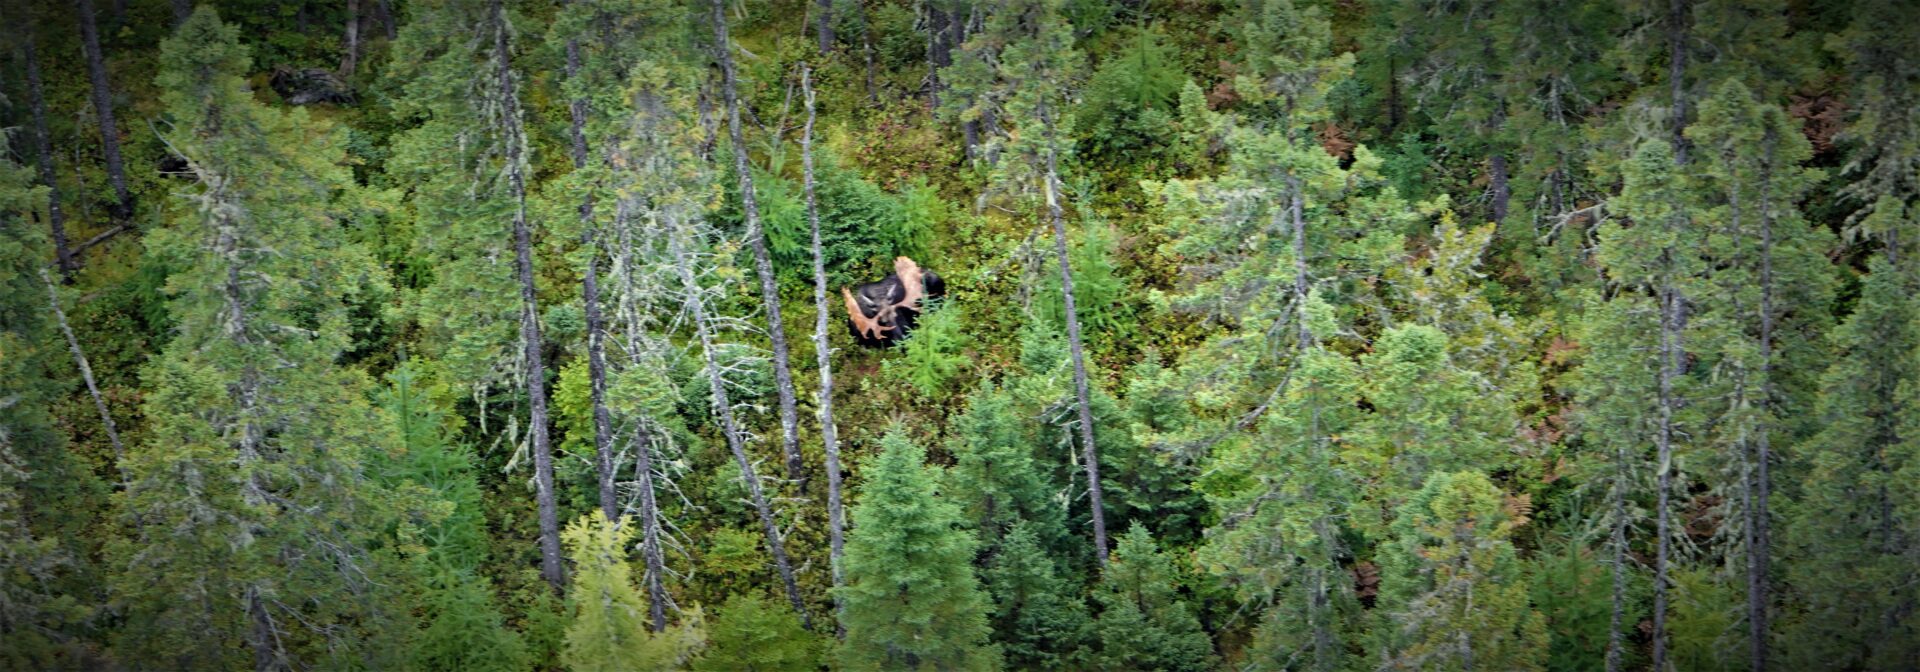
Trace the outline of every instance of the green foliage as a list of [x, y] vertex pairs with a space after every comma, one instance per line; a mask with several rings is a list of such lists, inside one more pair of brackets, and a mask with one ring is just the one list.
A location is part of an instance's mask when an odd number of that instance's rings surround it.
[[1014, 523], [999, 544], [998, 552], [989, 560], [985, 580], [994, 599], [993, 623], [996, 641], [1000, 641], [1008, 666], [1013, 669], [1060, 669], [1077, 667], [1091, 663], [1091, 646], [1095, 640], [1092, 620], [1072, 581], [1066, 581], [1035, 532], [1036, 525], [1020, 520]]
[[576, 571], [568, 595], [573, 617], [566, 630], [561, 659], [570, 669], [582, 672], [613, 672], [617, 670], [662, 670], [679, 668], [703, 645], [706, 629], [697, 610], [684, 617], [681, 623], [656, 634], [647, 629], [645, 599], [633, 582], [631, 567], [625, 555], [635, 532], [635, 526], [615, 524], [597, 510], [569, 524], [563, 535]]
[[887, 369], [903, 378], [922, 394], [931, 397], [941, 393], [949, 381], [962, 371], [969, 361], [963, 352], [970, 340], [964, 329], [964, 313], [956, 306], [947, 306], [937, 302], [924, 302], [921, 307], [926, 311], [918, 319], [916, 327], [900, 346], [903, 353], [901, 358], [886, 362]]
[[964, 521], [960, 507], [939, 493], [940, 472], [923, 464], [926, 454], [896, 427], [882, 441], [882, 453], [866, 466], [867, 478], [851, 514], [853, 526], [846, 543], [845, 565], [846, 585], [838, 591], [845, 604], [846, 637], [837, 655], [843, 668], [857, 670], [992, 670], [1000, 668], [1000, 651], [987, 641], [991, 631], [987, 618], [991, 603], [973, 573], [971, 560], [976, 546], [971, 534], [959, 526]]
[[1171, 670], [1206, 670], [1213, 664], [1212, 644], [1186, 600], [1180, 595], [1181, 581], [1172, 556], [1162, 552], [1144, 527], [1136, 523], [1119, 539], [1093, 597], [1101, 607], [1096, 626], [1101, 646], [1095, 666], [1106, 669]]
[[1382, 582], [1383, 622], [1377, 633], [1382, 639], [1382, 658], [1390, 669], [1468, 670], [1472, 669], [1541, 670], [1546, 662], [1548, 632], [1544, 617], [1530, 606], [1526, 578], [1509, 537], [1526, 519], [1512, 511], [1503, 493], [1480, 473], [1465, 471], [1433, 474], [1423, 487], [1398, 509], [1392, 528], [1393, 540], [1382, 547]]
[[[1549, 639], [1545, 669], [1553, 672], [1604, 671], [1612, 616], [1612, 574], [1594, 551], [1570, 541], [1550, 553], [1541, 553], [1530, 562], [1527, 574], [1531, 600], [1544, 618]], [[1627, 624], [1639, 621], [1638, 605], [1630, 605], [1622, 618]]]
[[802, 672], [820, 669], [823, 650], [823, 639], [803, 628], [797, 616], [789, 606], [757, 593], [742, 593], [728, 599], [708, 626], [709, 636], [707, 648], [692, 664], [691, 669], [697, 672], [719, 672], [742, 671], [767, 672], [789, 671]]
[[1082, 133], [1082, 140], [1090, 162], [1133, 164], [1153, 173], [1153, 156], [1180, 139], [1182, 126], [1195, 120], [1181, 116], [1181, 95], [1191, 81], [1181, 69], [1159, 25], [1149, 28], [1132, 28], [1124, 49], [1104, 60], [1089, 78], [1077, 112], [1076, 128]]

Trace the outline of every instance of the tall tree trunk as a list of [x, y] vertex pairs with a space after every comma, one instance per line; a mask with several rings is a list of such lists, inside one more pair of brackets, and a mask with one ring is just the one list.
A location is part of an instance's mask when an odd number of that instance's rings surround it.
[[1688, 160], [1688, 141], [1683, 133], [1687, 124], [1688, 104], [1685, 88], [1685, 73], [1688, 50], [1686, 42], [1691, 38], [1688, 33], [1687, 16], [1690, 0], [1669, 0], [1667, 22], [1669, 46], [1669, 83], [1672, 109], [1671, 114], [1672, 138], [1676, 165], [1685, 165]]
[[397, 28], [399, 20], [393, 8], [392, 0], [379, 0], [379, 4], [383, 18], [383, 23], [386, 39], [390, 42], [397, 40]]
[[360, 49], [359, 31], [361, 20], [361, 0], [347, 0], [347, 17], [345, 23], [345, 50], [339, 70], [342, 77], [352, 77], [356, 72]]
[[50, 309], [56, 320], [69, 347], [71, 355], [94, 404], [114, 451], [116, 469], [120, 475], [122, 489], [128, 485], [129, 479], [125, 458], [125, 450], [115, 423], [97, 384], [88, 360], [62, 308], [58, 292], [50, 275], [43, 269], [39, 272], [48, 291]]
[[831, 22], [832, 18], [833, 0], [816, 0], [815, 4], [817, 9], [816, 22], [816, 30], [818, 41], [818, 51], [824, 56], [832, 51], [834, 44], [834, 34]]
[[1762, 166], [1760, 202], [1760, 265], [1759, 347], [1761, 384], [1760, 389], [1760, 424], [1756, 432], [1754, 491], [1749, 509], [1748, 590], [1751, 672], [1765, 672], [1768, 665], [1769, 591], [1771, 541], [1770, 508], [1771, 482], [1770, 410], [1772, 403], [1772, 343], [1774, 320], [1773, 308], [1772, 229], [1770, 182], [1777, 139], [1770, 127], [1763, 140], [1766, 148], [1766, 159]]
[[787, 597], [804, 624], [810, 628], [810, 620], [797, 586], [777, 523], [744, 445], [742, 437], [714, 350], [715, 346], [704, 297], [693, 273], [681, 225], [676, 223], [674, 230], [669, 232], [669, 252], [674, 258], [702, 351], [705, 370], [709, 385], [710, 400], [721, 422], [729, 447], [762, 527], [766, 543], [782, 581]]
[[[836, 589], [843, 585], [844, 516], [841, 499], [842, 479], [836, 428], [833, 413], [833, 384], [830, 347], [828, 338], [829, 314], [827, 280], [815, 186], [812, 140], [815, 121], [815, 96], [810, 84], [810, 74], [803, 64], [801, 72], [801, 82], [807, 114], [802, 140], [803, 185], [810, 228], [816, 311], [814, 342], [820, 379], [818, 404], [827, 475], [827, 507], [829, 523], [830, 561], [832, 584]], [[835, 593], [835, 613], [844, 615], [844, 601]], [[844, 625], [836, 625], [836, 633], [844, 637]]]
[[1628, 454], [1624, 444], [1615, 447], [1614, 483], [1610, 493], [1612, 518], [1610, 534], [1612, 591], [1611, 596], [1611, 611], [1606, 654], [1606, 672], [1621, 672], [1623, 664], [1624, 627], [1627, 576], [1626, 571], [1627, 556], [1626, 533], [1628, 527], [1626, 518], [1627, 464]]
[[663, 632], [667, 625], [665, 610], [666, 596], [664, 585], [664, 568], [657, 503], [653, 485], [651, 450], [646, 433], [637, 428], [632, 436], [636, 456], [635, 479], [639, 487], [640, 512], [642, 539], [642, 553], [645, 570], [644, 580], [649, 600], [650, 629], [654, 632]]
[[722, 70], [723, 102], [725, 106], [747, 235], [754, 254], [755, 267], [768, 322], [768, 333], [771, 344], [787, 477], [798, 482], [804, 491], [804, 467], [798, 445], [795, 383], [792, 378], [789, 347], [784, 329], [777, 283], [760, 218], [742, 126], [735, 68], [730, 51], [730, 41], [724, 10], [724, 0], [711, 0], [711, 17], [716, 38], [716, 57]]
[[1508, 165], [1506, 157], [1503, 153], [1495, 152], [1489, 156], [1491, 199], [1491, 220], [1496, 224], [1502, 222], [1508, 214], [1511, 193], [1509, 182]]
[[[618, 520], [620, 515], [615, 478], [615, 463], [610, 415], [605, 402], [606, 370], [604, 347], [605, 324], [600, 303], [596, 230], [593, 219], [595, 207], [594, 196], [590, 188], [577, 210], [582, 224], [582, 248], [588, 252], [588, 262], [582, 277], [582, 294], [586, 321], [591, 404], [594, 423], [594, 438], [599, 505], [609, 521]], [[589, 109], [586, 97], [576, 97], [569, 101], [571, 157], [575, 171], [585, 168], [589, 152], [584, 130]], [[566, 47], [565, 75], [570, 80], [579, 77], [582, 62], [579, 38], [570, 38]]]
[[[1675, 400], [1673, 390], [1673, 379], [1677, 374], [1680, 352], [1677, 316], [1679, 298], [1670, 270], [1660, 291], [1661, 314], [1658, 351], [1660, 358], [1657, 377], [1659, 414], [1656, 443], [1657, 457], [1657, 492], [1656, 519], [1657, 549], [1655, 563], [1653, 630], [1653, 670], [1664, 670], [1666, 657], [1666, 622], [1668, 577], [1670, 557], [1670, 497], [1672, 477], [1672, 448]], [[1664, 262], [1671, 268], [1673, 251], [1669, 249], [1662, 254], [1669, 259]]]
[[171, 4], [176, 23], [176, 27], [184, 23], [191, 15], [194, 8], [192, 0], [172, 0]]
[[1080, 324], [1078, 319], [1072, 272], [1069, 261], [1066, 229], [1058, 191], [1057, 161], [1053, 133], [1054, 126], [1050, 111], [1043, 108], [1040, 112], [1047, 136], [1046, 151], [1045, 198], [1054, 238], [1055, 254], [1060, 271], [1070, 354], [1072, 360], [1085, 474], [1088, 482], [1091, 518], [1096, 555], [1100, 565], [1104, 567], [1108, 558], [1107, 537], [1097, 449], [1094, 438], [1089, 385]]
[[860, 36], [864, 61], [864, 89], [869, 104], [877, 104], [877, 93], [875, 87], [875, 50], [872, 38], [872, 30], [869, 13], [867, 9], [865, 0], [853, 0], [860, 23]]
[[63, 282], [70, 283], [72, 273], [79, 267], [73, 257], [65, 227], [65, 215], [61, 205], [49, 130], [46, 119], [46, 107], [36, 45], [35, 27], [29, 26], [23, 39], [29, 102], [33, 126], [33, 140], [38, 162], [38, 171], [41, 183], [48, 189], [48, 209], [51, 234], [55, 247], [57, 267], [61, 273]]
[[102, 151], [109, 180], [117, 200], [112, 213], [116, 223], [126, 224], [132, 216], [133, 206], [125, 175], [119, 136], [113, 110], [110, 85], [100, 45], [93, 0], [75, 0], [85, 56], [91, 82], [91, 93], [102, 138]]
[[510, 62], [509, 26], [503, 0], [493, 0], [494, 53], [504, 129], [506, 172], [515, 207], [512, 223], [521, 303], [521, 338], [524, 347], [530, 415], [529, 430], [532, 455], [534, 461], [543, 577], [556, 592], [561, 591], [565, 581], [560, 548], [552, 457], [550, 449], [542, 340], [538, 320], [538, 312], [526, 202], [526, 140], [520, 117], [521, 112]]

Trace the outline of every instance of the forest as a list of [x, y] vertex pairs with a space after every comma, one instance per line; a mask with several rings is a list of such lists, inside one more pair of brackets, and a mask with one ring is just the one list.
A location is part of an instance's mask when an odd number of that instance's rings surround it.
[[1856, 0], [12, 0], [0, 12], [0, 670], [48, 670], [680, 670], [1920, 671], [1920, 1]]

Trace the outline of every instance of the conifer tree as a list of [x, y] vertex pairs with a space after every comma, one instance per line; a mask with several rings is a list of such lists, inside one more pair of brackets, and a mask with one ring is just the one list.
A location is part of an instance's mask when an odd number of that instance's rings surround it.
[[705, 639], [704, 627], [697, 611], [675, 628], [657, 633], [649, 632], [643, 600], [633, 582], [626, 556], [635, 528], [630, 525], [619, 525], [596, 510], [569, 524], [565, 536], [578, 575], [568, 591], [573, 617], [566, 631], [562, 660], [570, 669], [582, 672], [612, 672], [630, 670], [678, 669], [699, 649]]
[[926, 454], [896, 426], [882, 440], [882, 453], [867, 465], [864, 489], [852, 512], [854, 524], [846, 549], [847, 585], [839, 590], [845, 602], [846, 638], [838, 653], [841, 666], [853, 670], [999, 670], [1001, 652], [987, 641], [992, 631], [987, 619], [991, 604], [971, 568], [976, 544], [962, 525], [961, 509], [940, 492], [939, 471], [924, 464]]
[[807, 672], [820, 669], [823, 644], [821, 637], [807, 631], [793, 612], [770, 599], [755, 592], [732, 596], [724, 603], [708, 626], [709, 638], [706, 648], [690, 667], [696, 672], [731, 672], [735, 671], [778, 672], [782, 671]]
[[1033, 447], [1037, 442], [1021, 407], [1010, 392], [998, 388], [987, 382], [969, 396], [966, 411], [954, 420], [956, 432], [948, 448], [957, 463], [950, 474], [950, 495], [962, 508], [970, 525], [977, 531], [985, 554], [997, 553], [1012, 527], [1025, 523], [1029, 534], [1054, 553], [1067, 551], [1062, 545], [1067, 539], [1066, 513], [1054, 496], [1057, 489], [1035, 463]]
[[148, 439], [128, 453], [131, 482], [119, 501], [135, 534], [109, 550], [121, 571], [114, 593], [130, 607], [118, 650], [125, 659], [231, 668], [284, 669], [384, 653], [356, 646], [393, 619], [370, 600], [382, 570], [365, 551], [368, 535], [381, 526], [383, 488], [361, 476], [360, 452], [381, 443], [360, 375], [335, 363], [348, 344], [345, 300], [383, 294], [384, 278], [366, 255], [345, 241], [329, 204], [347, 184], [339, 135], [298, 110], [285, 114], [258, 106], [245, 87], [249, 59], [235, 27], [222, 23], [211, 8], [202, 7], [162, 46], [161, 86], [173, 124], [163, 137], [195, 179], [176, 199], [174, 222], [148, 236], [150, 254], [178, 270], [168, 279], [169, 312], [178, 319], [177, 335], [146, 371]]
[[1089, 664], [1094, 635], [1092, 620], [1074, 582], [1065, 579], [1035, 532], [1034, 525], [1021, 521], [1013, 524], [999, 544], [999, 550], [990, 560], [983, 577], [994, 599], [992, 622], [996, 640], [1001, 646], [1010, 669], [1061, 669]]
[[1746, 86], [1730, 78], [1700, 103], [1698, 120], [1688, 131], [1700, 169], [1698, 188], [1705, 208], [1696, 221], [1707, 230], [1705, 256], [1713, 268], [1708, 292], [1702, 294], [1700, 324], [1703, 334], [1701, 353], [1714, 381], [1714, 452], [1732, 458], [1727, 465], [1729, 500], [1738, 507], [1739, 547], [1745, 557], [1749, 664], [1755, 672], [1766, 669], [1769, 657], [1771, 590], [1774, 442], [1802, 437], [1808, 424], [1794, 421], [1794, 412], [1811, 407], [1811, 363], [1828, 355], [1819, 345], [1829, 311], [1809, 308], [1831, 303], [1831, 266], [1823, 255], [1832, 243], [1824, 227], [1810, 226], [1795, 206], [1819, 174], [1801, 165], [1812, 157], [1809, 143], [1781, 108], [1760, 103]]
[[75, 595], [61, 595], [59, 576], [74, 569], [71, 554], [43, 525], [35, 530], [36, 514], [59, 503], [50, 501], [34, 502], [47, 486], [32, 481], [59, 477], [58, 470], [40, 474], [36, 464], [65, 453], [47, 409], [54, 389], [49, 367], [54, 355], [49, 325], [36, 298], [44, 292], [38, 281], [48, 253], [45, 235], [30, 221], [44, 206], [49, 190], [32, 185], [28, 170], [0, 158], [0, 293], [0, 352], [6, 353], [0, 360], [0, 565], [7, 569], [0, 573], [0, 667], [23, 669], [51, 669], [60, 665], [58, 654], [67, 629], [86, 616], [86, 607]]
[[1085, 63], [1074, 45], [1074, 29], [1060, 0], [1008, 0], [987, 13], [983, 28], [969, 38], [965, 47], [978, 67], [962, 71], [954, 86], [968, 106], [959, 114], [968, 119], [1000, 119], [1006, 126], [984, 141], [985, 155], [995, 189], [1025, 194], [1039, 193], [1045, 219], [1052, 232], [1054, 258], [1059, 271], [1064, 321], [1076, 395], [1081, 461], [1087, 484], [1095, 555], [1103, 565], [1108, 553], [1105, 507], [1081, 319], [1069, 254], [1061, 164], [1073, 156], [1073, 132], [1069, 104]]
[[[1661, 140], [1644, 142], [1622, 169], [1624, 182], [1620, 195], [1613, 199], [1614, 210], [1631, 221], [1631, 226], [1613, 220], [1600, 227], [1597, 257], [1610, 282], [1620, 290], [1615, 300], [1638, 295], [1652, 298], [1653, 311], [1628, 311], [1624, 314], [1653, 321], [1641, 334], [1651, 335], [1652, 343], [1619, 344], [1632, 350], [1653, 352], [1655, 362], [1651, 409], [1639, 410], [1654, 417], [1650, 439], [1655, 448], [1655, 542], [1652, 623], [1653, 664], [1665, 666], [1667, 603], [1672, 547], [1672, 497], [1677, 474], [1676, 441], [1685, 439], [1680, 411], [1689, 391], [1681, 365], [1686, 355], [1687, 296], [1694, 293], [1702, 265], [1696, 251], [1699, 240], [1690, 220], [1691, 196], [1679, 176], [1673, 146]], [[1616, 596], [1625, 577], [1616, 572]]]
[[[544, 353], [535, 283], [529, 185], [533, 159], [524, 123], [519, 78], [513, 63], [514, 29], [505, 0], [448, 0], [421, 5], [395, 49], [396, 75], [407, 95], [400, 100], [398, 116], [423, 122], [395, 140], [394, 173], [416, 180], [411, 201], [417, 220], [452, 224], [417, 228], [417, 245], [435, 276], [416, 301], [414, 318], [423, 326], [431, 352], [453, 369], [458, 379], [474, 381], [476, 396], [510, 379], [523, 384], [529, 415], [524, 439], [533, 464], [542, 577], [558, 592], [564, 581], [548, 424]], [[518, 306], [498, 300], [502, 296], [519, 296]], [[450, 160], [459, 170], [445, 169]]]
[[1213, 663], [1212, 643], [1185, 600], [1178, 594], [1181, 583], [1172, 557], [1160, 550], [1146, 529], [1137, 522], [1123, 535], [1094, 595], [1101, 608], [1096, 626], [1101, 646], [1097, 666], [1107, 669], [1176, 670], [1205, 670]]
[[[1914, 383], [1920, 375], [1920, 305], [1916, 305], [1914, 273], [1883, 257], [1872, 260], [1854, 313], [1831, 334], [1835, 356], [1822, 378], [1816, 417], [1822, 429], [1794, 450], [1808, 470], [1786, 522], [1779, 553], [1796, 604], [1807, 612], [1786, 628], [1780, 641], [1796, 643], [1781, 650], [1785, 667], [1832, 666], [1866, 669], [1899, 667], [1920, 657], [1912, 636], [1916, 617], [1904, 606], [1919, 603], [1911, 540], [1914, 490], [1899, 483], [1920, 459], [1909, 431], [1920, 424]], [[1883, 204], [1872, 217], [1892, 216], [1895, 208]]]
[[1383, 644], [1381, 669], [1461, 670], [1485, 669], [1544, 670], [1547, 636], [1544, 620], [1531, 606], [1523, 572], [1510, 539], [1514, 530], [1526, 522], [1524, 514], [1515, 512], [1499, 489], [1477, 472], [1435, 473], [1398, 511], [1393, 526], [1393, 540], [1382, 547], [1382, 603], [1386, 619], [1379, 632]]

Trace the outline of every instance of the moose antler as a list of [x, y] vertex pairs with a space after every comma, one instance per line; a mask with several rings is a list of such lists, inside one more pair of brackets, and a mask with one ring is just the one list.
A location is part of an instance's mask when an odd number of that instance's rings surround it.
[[879, 339], [885, 330], [877, 319], [866, 317], [857, 301], [850, 290], [843, 286], [842, 291], [849, 316], [856, 330], [868, 339]]
[[923, 312], [919, 304], [925, 293], [923, 277], [923, 270], [912, 260], [905, 256], [899, 256], [894, 260], [895, 274], [899, 280], [904, 290], [904, 297], [894, 306], [913, 310], [917, 312]]

